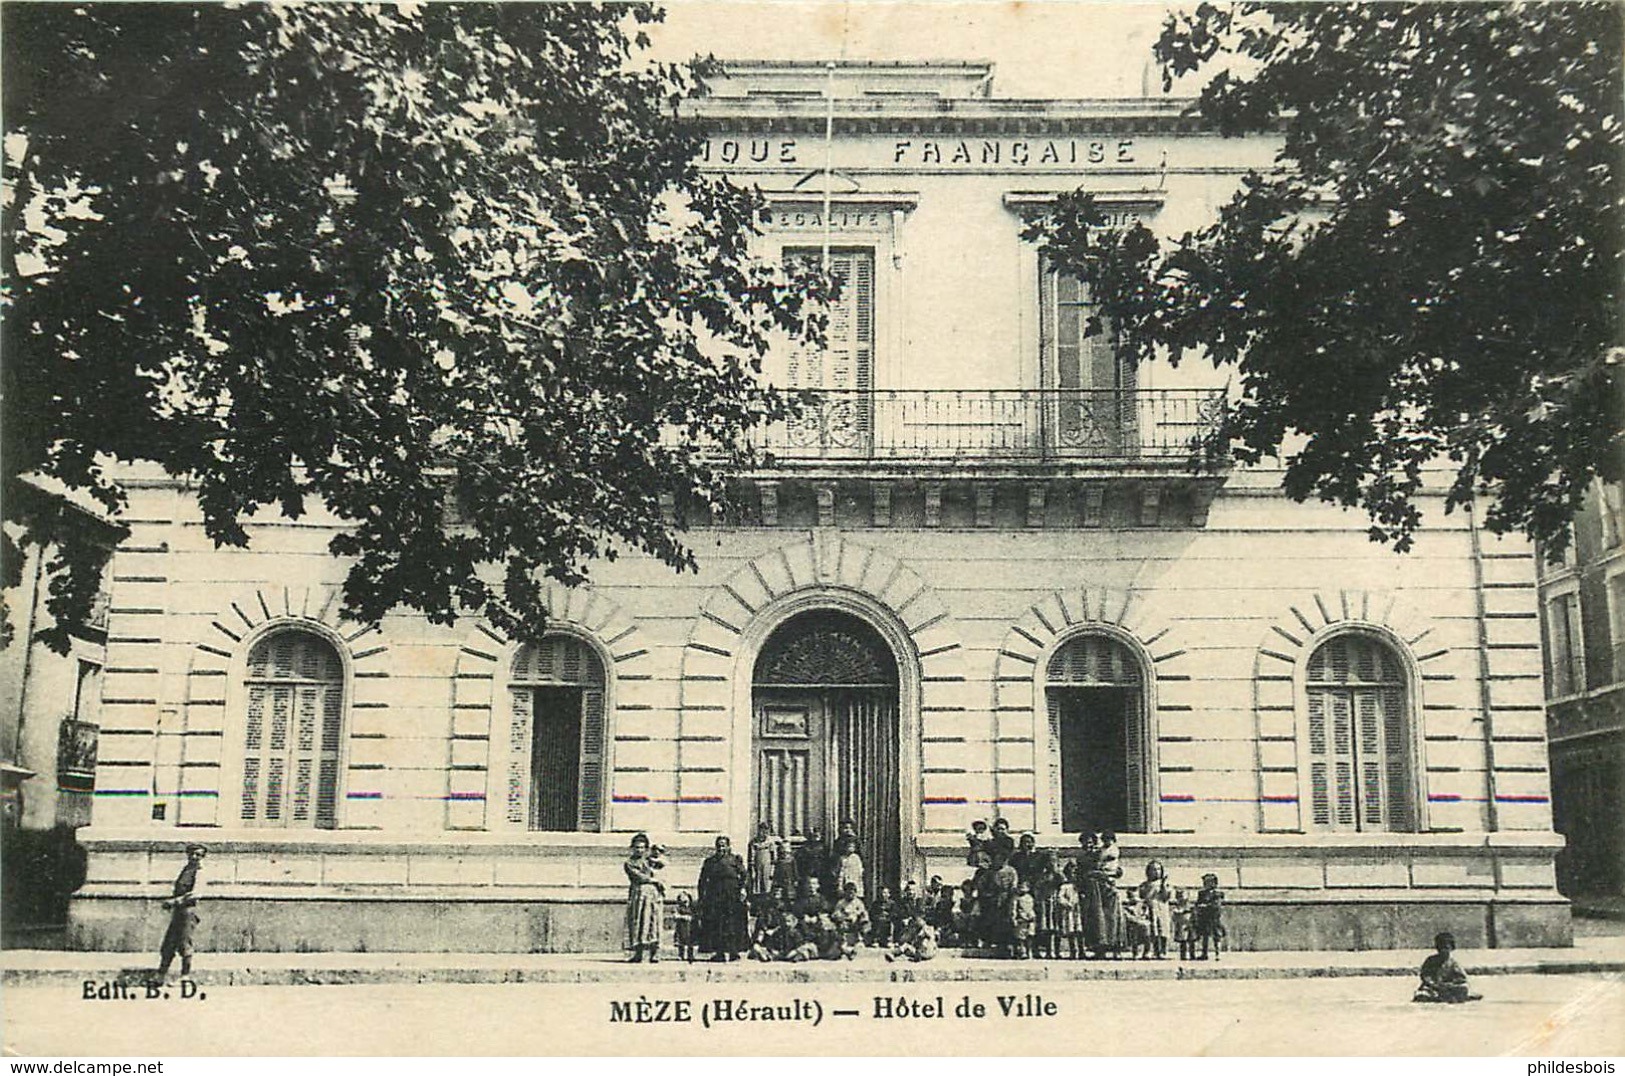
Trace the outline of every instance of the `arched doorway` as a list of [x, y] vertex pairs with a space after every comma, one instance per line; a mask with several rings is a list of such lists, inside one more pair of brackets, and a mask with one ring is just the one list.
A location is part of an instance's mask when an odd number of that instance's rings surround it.
[[1045, 670], [1045, 692], [1048, 709], [1051, 795], [1064, 833], [1109, 829], [1115, 832], [1149, 832], [1151, 805], [1154, 801], [1152, 748], [1153, 739], [1147, 718], [1146, 678], [1141, 661], [1124, 641], [1102, 632], [1084, 632], [1065, 641], [1052, 656]]
[[753, 673], [753, 825], [766, 822], [776, 835], [798, 842], [818, 830], [832, 843], [843, 819], [853, 822], [865, 867], [866, 897], [872, 897], [881, 884], [897, 889], [901, 871], [897, 660], [878, 633], [860, 618], [844, 612], [820, 609], [795, 615], [776, 628], [761, 649]]

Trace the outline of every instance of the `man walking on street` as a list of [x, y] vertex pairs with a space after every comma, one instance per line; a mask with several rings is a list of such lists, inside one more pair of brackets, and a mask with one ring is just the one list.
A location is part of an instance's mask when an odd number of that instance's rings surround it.
[[170, 922], [161, 946], [158, 974], [160, 978], [167, 977], [170, 966], [177, 953], [181, 956], [181, 975], [186, 978], [191, 972], [194, 930], [199, 920], [196, 910], [201, 884], [198, 876], [206, 851], [204, 845], [192, 843], [186, 846], [187, 862], [175, 880], [171, 897], [162, 903], [162, 907], [171, 912]]

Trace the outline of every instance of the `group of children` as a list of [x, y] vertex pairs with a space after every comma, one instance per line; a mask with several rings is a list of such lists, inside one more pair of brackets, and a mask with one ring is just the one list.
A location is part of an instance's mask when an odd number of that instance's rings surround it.
[[[1171, 885], [1160, 862], [1148, 863], [1142, 883], [1124, 887], [1115, 836], [1109, 832], [1085, 833], [1075, 858], [1039, 849], [1032, 833], [1015, 840], [1005, 819], [996, 819], [991, 827], [979, 820], [967, 834], [967, 863], [975, 872], [956, 888], [934, 875], [923, 892], [910, 880], [896, 896], [886, 884], [874, 887], [872, 900], [864, 900], [864, 867], [851, 824], [845, 821], [832, 849], [817, 832], [795, 845], [762, 827], [749, 848], [747, 894], [751, 918], [749, 956], [763, 962], [850, 959], [864, 946], [884, 949], [889, 959], [928, 960], [944, 945], [1015, 958], [1118, 958], [1165, 959], [1172, 949], [1183, 959], [1217, 959], [1224, 942], [1223, 895], [1216, 875], [1206, 874], [1194, 897]], [[680, 893], [672, 917], [679, 959], [694, 959], [694, 898]]]
[[[884, 947], [887, 959], [930, 960], [939, 948], [938, 932], [917, 906], [911, 911], [906, 900], [892, 901], [888, 887], [881, 887], [873, 914], [859, 893], [857, 881], [847, 881], [833, 902], [824, 895], [819, 877], [805, 879], [800, 894], [792, 900], [782, 889], [774, 889], [753, 905], [748, 957], [755, 960], [795, 962], [852, 959], [862, 947]], [[680, 893], [672, 917], [679, 958], [692, 962], [695, 954], [693, 926], [694, 902], [688, 893]]]
[[1015, 958], [1092, 959], [1131, 957], [1162, 960], [1174, 946], [1182, 959], [1216, 959], [1225, 936], [1222, 918], [1224, 896], [1216, 875], [1207, 874], [1194, 899], [1171, 885], [1160, 862], [1147, 863], [1144, 882], [1124, 887], [1116, 835], [1108, 831], [1082, 833], [1078, 855], [1066, 859], [1038, 846], [1032, 833], [1014, 840], [1004, 819], [996, 819], [990, 829], [984, 820], [974, 823], [967, 835], [967, 862], [976, 872], [963, 883], [949, 922], [955, 944]]

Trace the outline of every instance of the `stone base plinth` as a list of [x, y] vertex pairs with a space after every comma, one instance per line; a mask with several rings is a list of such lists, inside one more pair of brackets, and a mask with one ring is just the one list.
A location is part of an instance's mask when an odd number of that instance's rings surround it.
[[[212, 899], [201, 910], [195, 940], [198, 951], [333, 952], [611, 952], [621, 949], [625, 902], [619, 899], [591, 900], [392, 899], [362, 896], [339, 898], [279, 898], [269, 897]], [[80, 950], [157, 951], [169, 919], [156, 901], [137, 898], [90, 898], [75, 900], [70, 910], [69, 945]]]
[[[202, 910], [196, 939], [200, 951], [477, 952], [614, 952], [621, 948], [624, 905], [619, 898], [493, 899], [479, 896], [420, 899], [369, 895], [333, 896], [212, 898]], [[1573, 940], [1569, 909], [1562, 899], [1505, 901], [1490, 899], [1401, 900], [1374, 898], [1349, 901], [1299, 893], [1289, 900], [1232, 901], [1225, 911], [1229, 945], [1236, 951], [1426, 949], [1437, 931], [1450, 930], [1464, 949], [1569, 946]], [[75, 899], [70, 912], [69, 941], [72, 948], [123, 951], [156, 950], [169, 919], [154, 899], [101, 897]]]

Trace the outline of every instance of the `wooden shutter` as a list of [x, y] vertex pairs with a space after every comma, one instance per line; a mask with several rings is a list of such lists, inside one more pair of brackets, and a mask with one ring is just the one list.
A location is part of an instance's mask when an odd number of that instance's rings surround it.
[[1062, 728], [1061, 703], [1056, 691], [1046, 690], [1049, 734], [1048, 777], [1051, 811], [1050, 821], [1052, 826], [1058, 829], [1062, 826], [1063, 797], [1062, 778]]
[[292, 780], [290, 811], [291, 821], [302, 824], [311, 821], [314, 796], [315, 767], [318, 755], [317, 740], [318, 713], [322, 700], [322, 689], [315, 685], [302, 685], [295, 690], [296, 708], [296, 728], [292, 750]]
[[1316, 688], [1308, 692], [1308, 746], [1311, 817], [1315, 826], [1326, 827], [1331, 826], [1332, 818], [1326, 696], [1323, 690]]
[[596, 832], [602, 829], [605, 747], [605, 718], [604, 691], [601, 687], [584, 689], [581, 694], [581, 708], [580, 788], [578, 798], [578, 828], [583, 831]]
[[1356, 764], [1354, 748], [1354, 717], [1351, 696], [1346, 690], [1334, 690], [1329, 695], [1330, 706], [1334, 828], [1343, 829], [1357, 828], [1356, 791]]
[[288, 775], [288, 749], [289, 731], [294, 703], [294, 690], [290, 685], [276, 684], [271, 689], [271, 706], [266, 747], [265, 782], [262, 815], [264, 821], [279, 825], [286, 824], [285, 804]]
[[509, 757], [507, 770], [505, 818], [510, 825], [524, 827], [528, 824], [529, 794], [530, 738], [533, 718], [533, 691], [526, 687], [514, 687], [511, 692], [511, 703], [509, 737]]
[[846, 278], [853, 305], [853, 356], [852, 387], [864, 391], [872, 389], [874, 338], [874, 256], [872, 251], [864, 250], [845, 255], [851, 265]]
[[1383, 748], [1383, 728], [1376, 695], [1369, 688], [1351, 692], [1353, 708], [1357, 718], [1357, 747], [1360, 787], [1360, 808], [1362, 828], [1379, 829], [1386, 825], [1385, 810], [1386, 757]]
[[1415, 829], [1416, 815], [1411, 777], [1411, 755], [1404, 691], [1401, 687], [1378, 688], [1378, 699], [1382, 714], [1386, 771], [1387, 824], [1391, 830], [1400, 831]]
[[1145, 732], [1144, 707], [1138, 690], [1127, 690], [1122, 693], [1123, 701], [1122, 723], [1125, 740], [1125, 803], [1127, 823], [1126, 829], [1130, 832], [1146, 832], [1145, 762], [1144, 737]]
[[318, 759], [318, 786], [316, 800], [316, 826], [328, 829], [336, 825], [340, 756], [342, 745], [343, 690], [341, 682], [326, 685], [322, 699], [322, 726], [320, 748]]
[[243, 780], [241, 794], [241, 819], [245, 822], [258, 822], [261, 773], [261, 758], [264, 747], [264, 729], [269, 689], [266, 684], [250, 684], [247, 689], [247, 703], [245, 722]]

